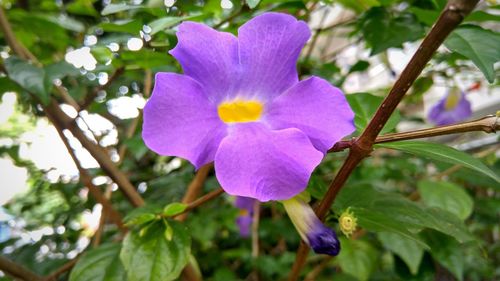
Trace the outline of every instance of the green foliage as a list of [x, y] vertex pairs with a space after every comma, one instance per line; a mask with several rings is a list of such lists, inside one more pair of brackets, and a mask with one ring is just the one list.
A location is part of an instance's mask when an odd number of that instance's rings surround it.
[[474, 25], [463, 25], [455, 30], [448, 38], [445, 43], [445, 44], [449, 49], [462, 55], [473, 61], [476, 66], [481, 70], [489, 82], [493, 83], [497, 74], [495, 73], [494, 64], [500, 60], [500, 50], [498, 47], [500, 44], [500, 34]]
[[381, 144], [379, 146], [403, 151], [409, 153], [429, 158], [433, 160], [440, 161], [451, 164], [460, 165], [468, 168], [488, 176], [498, 182], [500, 182], [500, 177], [493, 171], [480, 161], [471, 156], [466, 153], [460, 151], [445, 145], [435, 143], [419, 141], [405, 141], [403, 142], [395, 142], [388, 144]]
[[[355, 118], [354, 120], [355, 124], [358, 134], [367, 126], [380, 104], [382, 103], [383, 99], [382, 97], [375, 96], [368, 93], [358, 93], [356, 94], [347, 95], [346, 98], [355, 114]], [[386, 133], [394, 130], [400, 119], [400, 116], [398, 112], [395, 112], [390, 118], [380, 133]]]
[[97, 248], [90, 250], [83, 255], [72, 270], [68, 281], [121, 281], [126, 280], [126, 272], [119, 258], [119, 256], [121, 249], [121, 244], [116, 243], [114, 244], [110, 244], [102, 245]]
[[[127, 280], [132, 281], [165, 281], [177, 279], [189, 259], [191, 243], [190, 237], [183, 225], [173, 221], [165, 222], [159, 221], [149, 226], [145, 231], [128, 233], [123, 242], [123, 247], [120, 253], [120, 258], [127, 272]], [[169, 230], [172, 234], [167, 234]]]
[[[7, 240], [0, 242], [1, 254], [38, 274], [48, 276], [77, 255], [80, 259], [72, 270], [59, 276], [58, 280], [82, 281], [141, 280], [177, 280], [188, 262], [207, 280], [286, 280], [294, 261], [300, 238], [281, 205], [275, 201], [261, 204], [258, 230], [259, 256], [252, 256], [252, 239], [240, 236], [236, 220], [241, 215], [231, 196], [224, 194], [186, 212], [186, 221], [174, 221], [175, 216], [186, 211], [189, 205], [181, 202], [196, 170], [186, 161], [158, 155], [147, 148], [142, 139], [142, 115], [121, 117], [113, 109], [114, 102], [126, 100], [128, 113], [141, 110], [143, 101], [149, 97], [156, 72], [182, 73], [182, 67], [168, 52], [176, 46], [178, 25], [184, 21], [195, 21], [236, 35], [239, 27], [252, 18], [267, 11], [289, 13], [310, 25], [313, 37], [303, 51], [297, 65], [300, 80], [315, 74], [343, 90], [355, 114], [356, 137], [364, 130], [399, 74], [403, 63], [394, 59], [394, 53], [410, 55], [448, 2], [444, 0], [397, 1], [393, 0], [368, 0], [354, 1], [260, 0], [232, 1], [232, 9], [222, 8], [220, 0], [178, 0], [171, 3], [163, 0], [133, 1], [24, 1], [7, 0], [1, 3], [18, 41], [41, 62], [31, 63], [16, 57], [4, 34], [0, 33], [0, 100], [16, 97], [12, 110], [0, 111], [0, 156], [28, 173], [27, 190], [1, 206], [10, 218], [0, 223], [14, 229]], [[300, 278], [313, 276], [315, 280], [442, 280], [446, 278], [475, 281], [500, 279], [497, 235], [500, 212], [499, 174], [500, 162], [494, 146], [486, 145], [462, 152], [450, 146], [482, 138], [484, 134], [471, 133], [457, 138], [437, 138], [427, 142], [413, 141], [382, 144], [360, 163], [338, 195], [325, 224], [338, 231], [338, 217], [348, 207], [357, 218], [358, 227], [349, 240], [337, 231], [342, 243], [340, 256], [329, 260], [319, 255], [310, 255]], [[382, 130], [382, 134], [428, 126], [422, 113], [430, 95], [439, 87], [482, 85], [477, 94], [496, 93], [497, 78], [500, 40], [494, 26], [499, 22], [498, 7], [485, 3], [465, 19], [466, 23], [451, 33], [443, 48], [438, 50]], [[100, 192], [106, 195], [128, 229], [125, 235], [109, 217], [98, 227], [101, 206], [77, 176], [63, 173], [51, 161], [69, 158], [65, 147], [55, 141], [41, 157], [29, 149], [38, 144], [40, 135], [56, 134], [54, 130], [38, 131], [48, 121], [43, 106], [53, 101], [63, 105], [66, 112], [73, 113], [69, 105], [77, 102], [81, 110], [75, 118], [77, 125], [91, 141], [100, 144], [145, 200], [145, 206], [134, 208], [112, 182], [107, 171], [98, 168], [69, 132], [64, 133]], [[314, 207], [323, 197], [348, 152], [328, 153], [314, 172], [307, 186]], [[78, 69], [65, 59], [67, 52], [87, 47], [97, 63], [94, 70]], [[220, 187], [214, 172], [210, 172], [199, 194], [203, 195]], [[131, 38], [141, 38], [143, 47], [134, 51], [128, 44]], [[11, 186], [11, 175], [2, 173], [2, 191]], [[68, 96], [62, 96], [53, 85], [67, 88]], [[451, 168], [457, 164], [468, 169]]]

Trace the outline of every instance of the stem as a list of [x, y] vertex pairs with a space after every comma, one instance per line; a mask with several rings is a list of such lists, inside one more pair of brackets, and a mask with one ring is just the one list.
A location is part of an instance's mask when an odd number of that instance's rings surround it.
[[0, 256], [0, 269], [6, 274], [11, 276], [15, 279], [19, 278], [26, 281], [42, 281], [45, 279], [44, 278], [36, 274], [30, 270], [21, 265], [18, 264], [2, 256]]
[[[450, 125], [436, 127], [434, 128], [424, 129], [413, 131], [399, 133], [395, 133], [379, 136], [375, 139], [374, 144], [398, 141], [423, 138], [467, 132], [482, 131], [488, 133], [494, 133], [498, 130], [500, 130], [500, 125], [499, 118], [493, 115], [489, 115], [478, 119], [471, 121]], [[329, 153], [341, 151], [351, 147], [356, 140], [356, 139], [351, 140], [341, 141], [337, 143], [328, 151]]]
[[[435, 24], [395, 83], [389, 94], [384, 100], [365, 130], [363, 132], [360, 137], [353, 142], [348, 156], [334, 179], [316, 211], [319, 218], [323, 220], [340, 190], [352, 172], [360, 162], [371, 153], [374, 142], [381, 130], [408, 90], [437, 49], [449, 34], [477, 4], [478, 0], [450, 0]], [[303, 246], [299, 248], [294, 265], [288, 279], [290, 281], [294, 281], [298, 279], [301, 269], [305, 262], [308, 251], [307, 247]]]
[[[213, 166], [212, 164], [206, 164], [199, 169], [196, 173], [193, 179], [188, 186], [187, 190], [182, 200], [182, 203], [189, 204], [193, 204], [196, 200], [201, 192], [202, 189], [207, 177]], [[183, 221], [187, 218], [187, 213], [185, 212], [176, 217], [176, 220]], [[202, 197], [197, 200], [202, 198]]]
[[207, 202], [210, 201], [215, 198], [224, 193], [224, 191], [222, 188], [218, 188], [218, 189], [212, 191], [208, 193], [189, 204], [185, 210], [181, 213], [176, 216], [179, 216], [190, 211]]

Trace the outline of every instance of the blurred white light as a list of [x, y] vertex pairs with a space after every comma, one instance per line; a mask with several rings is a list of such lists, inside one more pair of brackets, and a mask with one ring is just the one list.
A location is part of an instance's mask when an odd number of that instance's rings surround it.
[[143, 46], [143, 41], [139, 38], [138, 38], [132, 37], [134, 38], [130, 38], [127, 42], [127, 45], [128, 49], [132, 51], [136, 51], [140, 50]]
[[100, 85], [103, 85], [107, 83], [109, 78], [109, 75], [105, 72], [100, 72], [98, 75], [98, 81]]
[[107, 104], [109, 112], [121, 119], [125, 119], [134, 118], [138, 116], [139, 112], [138, 108], [142, 108], [144, 105], [144, 99], [138, 95], [134, 95], [133, 97], [124, 96], [114, 99], [108, 101]]
[[72, 118], [76, 118], [78, 115], [78, 113], [76, 109], [72, 106], [65, 104], [61, 104], [61, 108], [66, 114]]
[[15, 93], [11, 92], [6, 92], [3, 96], [0, 105], [0, 124], [4, 123], [14, 114], [15, 110], [15, 105], [17, 98]]
[[82, 48], [67, 52], [65, 56], [65, 60], [69, 63], [74, 65], [77, 68], [83, 68], [88, 71], [93, 71], [96, 67], [97, 62], [96, 60], [90, 52], [90, 48], [88, 47], [82, 47]]
[[221, 3], [221, 7], [224, 9], [232, 9], [233, 7], [233, 3], [229, 0], [222, 0]]
[[175, 0], [164, 0], [164, 5], [167, 7], [171, 7], [175, 4]]
[[86, 37], [85, 35], [84, 44], [86, 46], [92, 46], [96, 44], [97, 42], [97, 37], [93, 35], [87, 35]]
[[116, 52], [118, 51], [120, 47], [119, 44], [113, 42], [113, 43], [108, 44], [107, 46], [111, 51]]
[[15, 166], [13, 162], [8, 158], [0, 158], [0, 177], [2, 180], [2, 188], [0, 188], [0, 206], [6, 203], [16, 195], [25, 192], [28, 188], [27, 180], [28, 178], [28, 174], [26, 169]]

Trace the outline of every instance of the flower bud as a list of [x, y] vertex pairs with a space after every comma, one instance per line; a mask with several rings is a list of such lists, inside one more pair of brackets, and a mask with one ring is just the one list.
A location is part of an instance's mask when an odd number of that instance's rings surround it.
[[340, 243], [335, 232], [331, 229], [325, 226], [318, 218], [315, 214], [310, 205], [300, 198], [300, 195], [284, 201], [282, 202], [292, 222], [303, 240], [313, 249], [315, 253], [321, 254], [325, 254], [334, 256], [338, 254], [340, 250]]

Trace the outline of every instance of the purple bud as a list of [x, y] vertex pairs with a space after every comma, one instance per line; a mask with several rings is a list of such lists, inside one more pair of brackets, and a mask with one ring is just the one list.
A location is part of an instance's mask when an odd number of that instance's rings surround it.
[[299, 196], [283, 201], [282, 202], [289, 216], [302, 239], [313, 249], [315, 253], [321, 254], [325, 254], [334, 256], [338, 254], [340, 250], [340, 243], [335, 232], [331, 229], [325, 226], [317, 217], [309, 204], [302, 200]]

